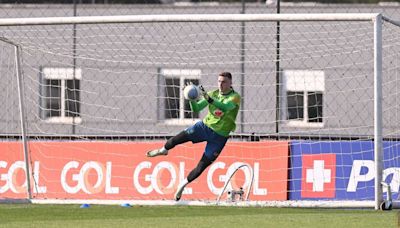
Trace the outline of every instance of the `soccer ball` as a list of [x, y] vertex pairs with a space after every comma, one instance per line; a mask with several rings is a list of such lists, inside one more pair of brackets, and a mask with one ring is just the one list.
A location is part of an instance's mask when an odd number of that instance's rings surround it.
[[200, 90], [197, 85], [190, 84], [185, 87], [183, 91], [184, 97], [185, 99], [190, 100], [195, 100], [199, 98], [200, 94]]

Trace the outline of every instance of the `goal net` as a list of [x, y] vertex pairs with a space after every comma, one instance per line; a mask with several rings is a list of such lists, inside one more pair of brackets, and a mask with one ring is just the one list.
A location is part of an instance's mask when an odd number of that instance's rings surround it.
[[[242, 97], [235, 130], [218, 159], [197, 179], [184, 190], [181, 203], [226, 203], [263, 205], [376, 207], [387, 198], [387, 189], [380, 182], [388, 183], [393, 199], [397, 199], [400, 181], [399, 166], [399, 77], [400, 29], [396, 24], [385, 21], [380, 14], [322, 14], [226, 15], [161, 15], [53, 18], [0, 19], [0, 62], [2, 103], [0, 127], [0, 190], [2, 199], [28, 199], [39, 202], [118, 202], [174, 204], [173, 196], [180, 181], [184, 179], [201, 158], [205, 145], [187, 143], [174, 148], [167, 157], [147, 158], [145, 152], [164, 146], [165, 140], [205, 117], [207, 111], [193, 114], [181, 91], [186, 83], [202, 84], [207, 91], [217, 89], [217, 74], [226, 70], [233, 74], [233, 87]], [[245, 194], [233, 194], [242, 190]]]

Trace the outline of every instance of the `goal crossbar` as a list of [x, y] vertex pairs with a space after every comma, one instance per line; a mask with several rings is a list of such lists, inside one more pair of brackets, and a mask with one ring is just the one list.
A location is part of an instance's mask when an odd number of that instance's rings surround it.
[[115, 16], [93, 16], [71, 17], [50, 17], [26, 18], [0, 19], [0, 26], [16, 26], [39, 25], [87, 24], [122, 23], [145, 23], [168, 22], [223, 22], [270, 21], [369, 21], [373, 20], [381, 14], [377, 13], [360, 13], [346, 14], [337, 13], [323, 14], [319, 13], [317, 14], [182, 14], [160, 15], [137, 15]]

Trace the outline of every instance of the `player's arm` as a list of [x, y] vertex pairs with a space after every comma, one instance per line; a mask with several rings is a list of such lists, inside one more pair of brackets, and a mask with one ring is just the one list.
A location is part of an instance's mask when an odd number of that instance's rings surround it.
[[207, 102], [208, 103], [213, 105], [225, 112], [233, 109], [238, 105], [240, 104], [240, 96], [233, 96], [233, 98], [225, 102], [221, 102], [212, 98], [208, 94], [200, 84], [199, 88], [202, 92], [204, 98]]
[[214, 101], [210, 104], [212, 104], [224, 112], [232, 110], [239, 104], [237, 103], [233, 100], [229, 100], [226, 102], [221, 102], [217, 100], [212, 100]]
[[208, 104], [208, 102], [204, 99], [202, 99], [198, 101], [189, 101], [190, 106], [192, 111], [195, 112], [199, 112], [205, 108]]

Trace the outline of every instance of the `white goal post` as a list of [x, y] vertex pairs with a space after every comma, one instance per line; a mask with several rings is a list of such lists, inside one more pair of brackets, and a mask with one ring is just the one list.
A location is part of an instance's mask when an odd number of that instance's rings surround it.
[[[234, 205], [250, 205], [308, 207], [373, 207], [378, 210], [386, 200], [388, 183], [393, 194], [398, 197], [400, 177], [400, 165], [396, 160], [400, 140], [399, 107], [397, 85], [400, 85], [400, 66], [398, 60], [400, 47], [398, 23], [379, 14], [339, 14], [212, 14], [100, 16], [0, 19], [0, 72], [6, 78], [3, 83], [21, 89], [19, 95], [3, 86], [3, 103], [9, 108], [0, 113], [3, 129], [0, 144], [8, 155], [0, 163], [4, 177], [0, 183], [0, 192], [5, 193], [5, 199], [20, 199], [23, 195], [33, 202], [72, 202], [165, 204], [182, 178], [192, 169], [201, 154], [203, 146], [184, 144], [169, 156], [154, 160], [143, 157], [145, 150], [162, 145], [165, 139], [204, 117], [204, 113], [196, 114], [191, 113], [180, 92], [186, 81], [202, 84], [209, 90], [216, 88], [215, 76], [221, 71], [231, 71], [234, 76], [234, 87], [243, 98], [235, 132], [223, 153], [199, 180], [190, 185], [183, 195], [184, 204], [197, 204], [226, 200], [230, 206], [228, 196], [221, 196], [225, 189], [234, 190], [241, 185], [249, 187], [246, 201]], [[26, 182], [16, 181], [19, 177], [14, 171], [19, 169], [28, 170]], [[245, 171], [238, 171], [244, 165], [251, 171], [251, 184]], [[274, 154], [278, 147], [282, 154]], [[59, 160], [52, 165], [51, 159]]]

